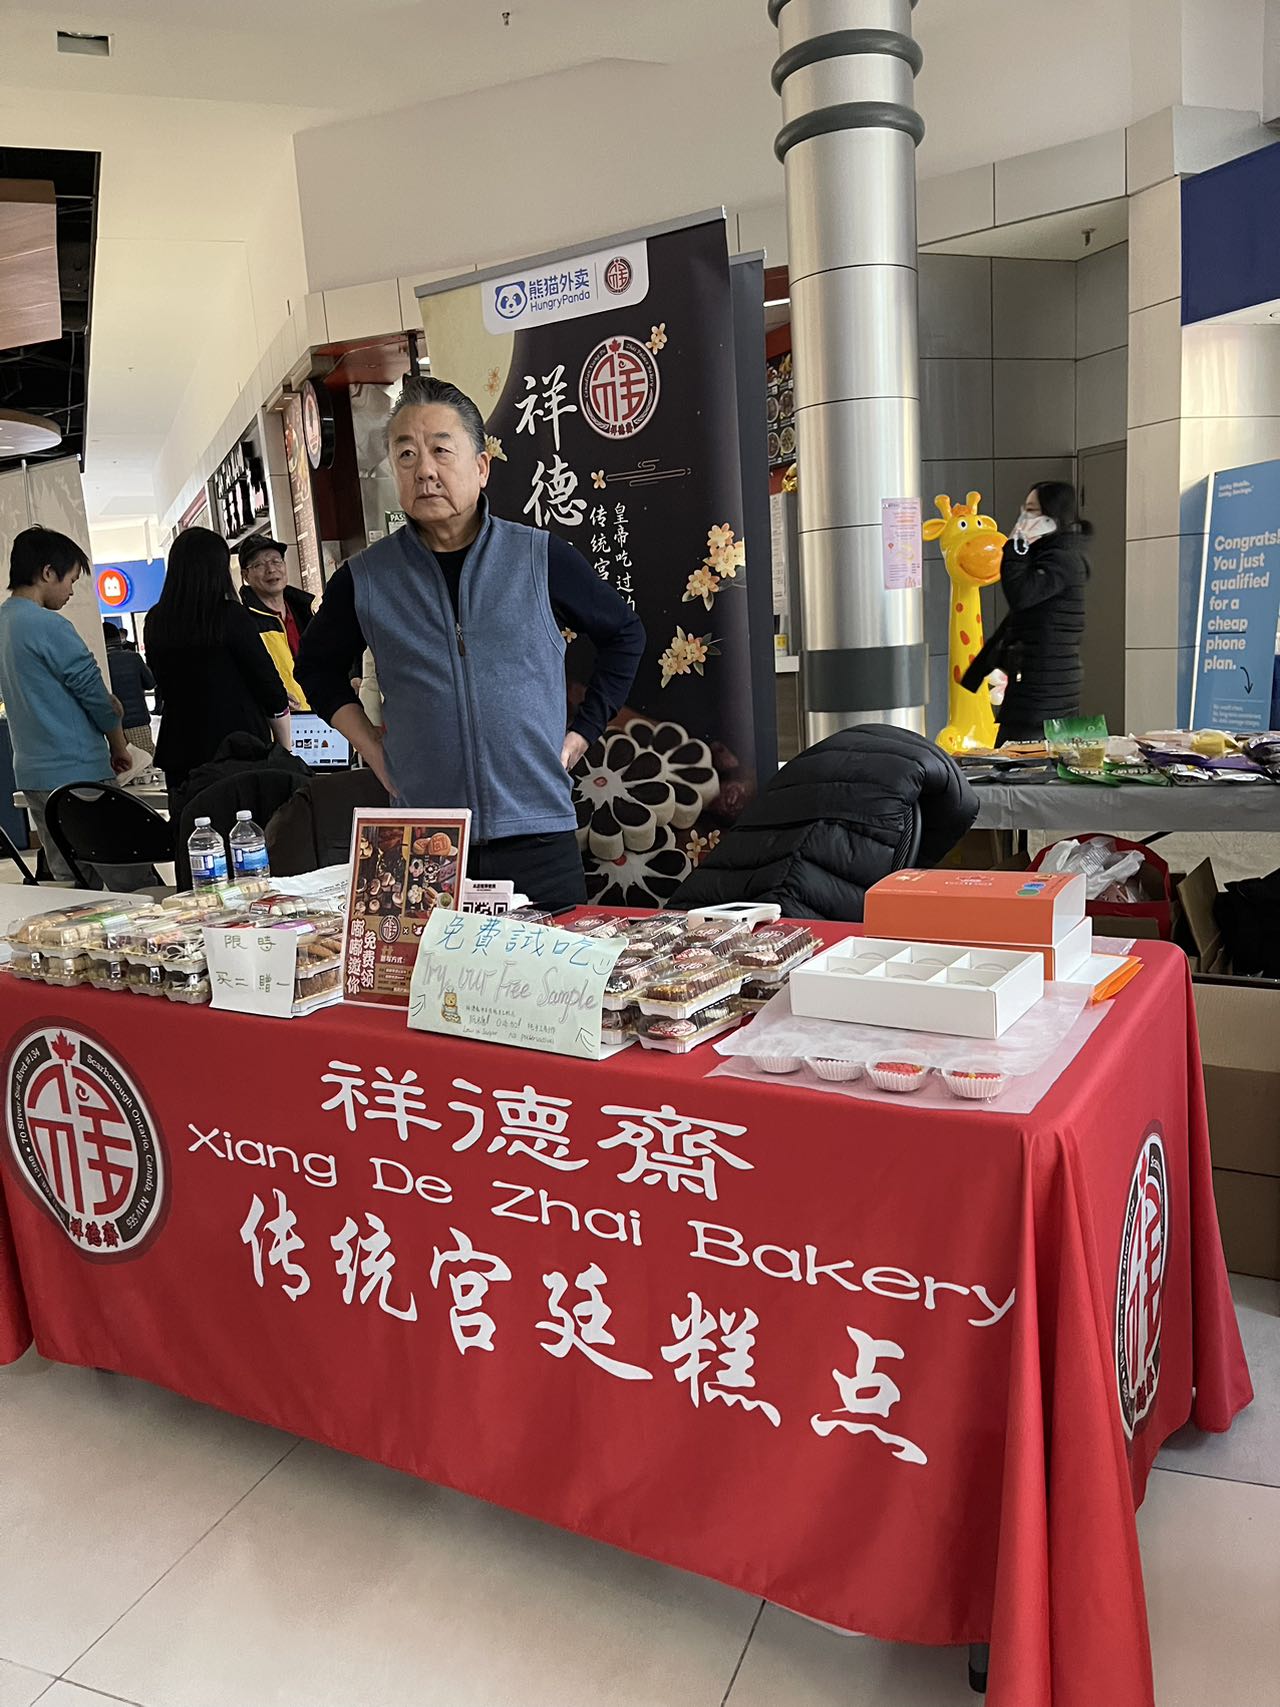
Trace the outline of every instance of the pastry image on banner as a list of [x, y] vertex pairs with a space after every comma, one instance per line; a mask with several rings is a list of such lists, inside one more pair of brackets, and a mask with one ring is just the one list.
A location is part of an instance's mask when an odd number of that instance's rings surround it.
[[[422, 287], [420, 298], [432, 375], [462, 385], [483, 412], [494, 460], [487, 491], [495, 514], [556, 532], [572, 543], [644, 621], [648, 643], [626, 705], [578, 766], [574, 779], [579, 835], [592, 900], [616, 898], [624, 905], [660, 905], [753, 796], [756, 786], [741, 481], [728, 250], [722, 217], [649, 236], [605, 239], [576, 254], [525, 263], [488, 278], [456, 280]], [[589, 641], [566, 633], [566, 724], [580, 705], [595, 659]]]

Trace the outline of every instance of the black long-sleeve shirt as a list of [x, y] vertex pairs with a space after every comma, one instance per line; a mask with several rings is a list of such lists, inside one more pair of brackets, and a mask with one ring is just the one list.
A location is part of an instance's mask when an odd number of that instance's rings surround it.
[[[637, 615], [611, 586], [600, 578], [582, 554], [556, 533], [548, 533], [548, 592], [558, 626], [589, 638], [596, 650], [595, 666], [580, 707], [569, 727], [589, 742], [596, 740], [623, 704], [635, 678], [645, 645], [645, 630]], [[314, 710], [328, 721], [345, 705], [359, 702], [351, 686], [350, 661], [363, 653], [365, 643], [356, 609], [354, 584], [349, 565], [343, 563], [328, 582], [323, 602], [305, 631], [295, 675]], [[458, 610], [460, 581], [466, 550], [436, 554], [456, 614]]]

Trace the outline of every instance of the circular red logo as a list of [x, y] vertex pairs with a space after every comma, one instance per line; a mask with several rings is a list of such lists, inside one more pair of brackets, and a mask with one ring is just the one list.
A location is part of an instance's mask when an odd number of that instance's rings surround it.
[[1119, 1402], [1126, 1434], [1130, 1439], [1153, 1405], [1159, 1382], [1163, 1287], [1166, 1267], [1169, 1212], [1166, 1164], [1160, 1127], [1154, 1126], [1143, 1142], [1132, 1177], [1124, 1221], [1118, 1271], [1115, 1323], [1116, 1366]]
[[616, 256], [606, 266], [603, 276], [606, 287], [611, 294], [618, 295], [624, 294], [630, 286], [634, 277], [631, 263], [623, 256]]
[[615, 336], [602, 342], [593, 349], [583, 366], [579, 387], [580, 406], [584, 418], [598, 434], [609, 439], [627, 438], [639, 432], [653, 416], [659, 400], [660, 388], [659, 372], [652, 354], [644, 344], [628, 336]]
[[77, 1248], [89, 1256], [110, 1259], [137, 1254], [158, 1225], [167, 1190], [164, 1154], [155, 1123], [126, 1070], [100, 1043], [73, 1028], [53, 1023], [32, 1030], [14, 1047], [7, 1074], [7, 1119], [10, 1148], [24, 1182]]
[[131, 595], [132, 589], [129, 577], [123, 571], [116, 569], [105, 569], [97, 576], [97, 589], [99, 598], [102, 604], [113, 608], [125, 604]]

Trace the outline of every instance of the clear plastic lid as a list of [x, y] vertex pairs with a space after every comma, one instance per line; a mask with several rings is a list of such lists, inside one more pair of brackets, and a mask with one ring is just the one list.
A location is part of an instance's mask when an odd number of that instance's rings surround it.
[[100, 944], [105, 929], [142, 913], [156, 910], [149, 899], [125, 897], [78, 905], [29, 917], [13, 930], [9, 938], [10, 944], [50, 950], [69, 947], [86, 948]]
[[721, 953], [727, 952], [733, 945], [746, 940], [750, 933], [751, 927], [745, 920], [713, 915], [698, 921], [686, 920], [684, 936], [690, 945], [708, 948]]
[[609, 938], [626, 935], [626, 919], [598, 913], [591, 913], [574, 919], [561, 922], [560, 928], [579, 934]]
[[641, 1037], [668, 1044], [692, 1045], [727, 1027], [741, 1015], [731, 996], [710, 1003], [686, 1015], [678, 1016], [640, 1014], [635, 1022], [635, 1028]]
[[639, 999], [643, 1013], [676, 1013], [683, 1017], [721, 998], [736, 994], [743, 981], [742, 971], [721, 959], [712, 964], [686, 969], [679, 964], [671, 971], [646, 985]]
[[813, 955], [820, 945], [814, 933], [803, 924], [781, 922], [760, 927], [743, 943], [734, 949], [732, 957], [736, 964], [751, 970], [772, 971], [797, 964]]
[[625, 964], [627, 957], [623, 955], [615, 966], [606, 984], [606, 995], [610, 997], [634, 995], [655, 982], [674, 973], [676, 969], [676, 962], [669, 956], [632, 960]]

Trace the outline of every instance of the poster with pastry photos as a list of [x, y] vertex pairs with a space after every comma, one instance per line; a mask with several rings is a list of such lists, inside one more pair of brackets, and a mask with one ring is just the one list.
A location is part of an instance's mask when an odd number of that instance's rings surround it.
[[465, 873], [471, 817], [469, 809], [414, 810], [395, 808], [357, 810], [353, 818], [351, 874], [344, 939], [343, 992], [345, 1001], [362, 1005], [408, 1008], [412, 975], [423, 931], [434, 910], [459, 910]]

